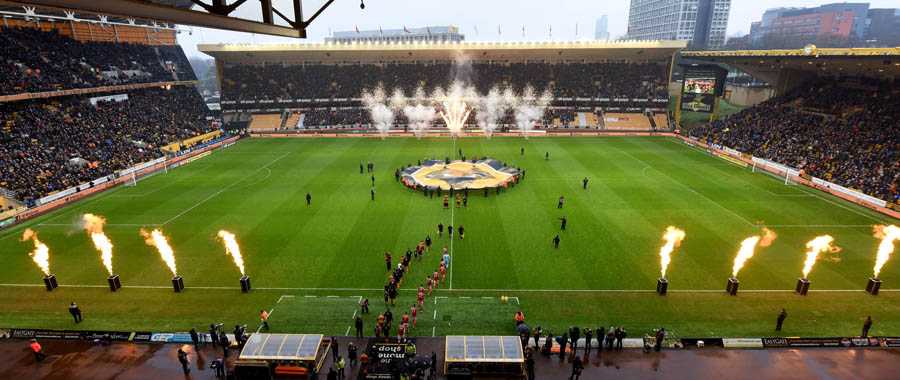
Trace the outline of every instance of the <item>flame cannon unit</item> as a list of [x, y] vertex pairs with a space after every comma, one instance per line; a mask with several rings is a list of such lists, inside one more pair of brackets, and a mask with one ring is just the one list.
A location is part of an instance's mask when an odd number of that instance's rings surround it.
[[179, 293], [184, 290], [184, 285], [183, 278], [180, 276], [174, 276], [172, 280], [173, 290], [177, 293]]
[[44, 277], [43, 278], [44, 283], [47, 291], [52, 291], [59, 286], [55, 275], [51, 274], [49, 274]]
[[809, 290], [810, 285], [810, 281], [808, 279], [804, 278], [800, 278], [797, 282], [795, 290], [795, 292], [802, 296], [806, 296]]
[[240, 278], [240, 282], [241, 290], [244, 293], [248, 293], [251, 289], [251, 284], [249, 276], [245, 275]]
[[119, 275], [112, 275], [107, 278], [110, 290], [110, 291], [115, 292], [122, 287]]
[[657, 284], [656, 292], [661, 296], [663, 296], [667, 294], [668, 284], [668, 282], [666, 278], [659, 278]]
[[736, 277], [731, 277], [730, 279], [729, 277], [726, 287], [726, 291], [729, 295], [734, 296], [737, 294], [739, 286], [739, 282]]
[[866, 288], [866, 292], [872, 295], [878, 295], [882, 282], [880, 279], [876, 278], [872, 277], [874, 278], [869, 278]]

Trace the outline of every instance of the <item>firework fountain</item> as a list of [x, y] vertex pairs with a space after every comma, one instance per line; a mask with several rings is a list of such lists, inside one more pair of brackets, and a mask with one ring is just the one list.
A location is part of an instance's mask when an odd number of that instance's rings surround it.
[[394, 111], [385, 103], [386, 99], [383, 88], [379, 86], [372, 92], [364, 91], [362, 95], [362, 102], [369, 111], [375, 127], [384, 139], [386, 136], [394, 121]]
[[535, 93], [533, 88], [529, 85], [524, 88], [523, 95], [516, 103], [519, 104], [514, 108], [516, 123], [523, 136], [527, 138], [529, 133], [534, 127], [537, 121], [541, 120], [546, 109], [552, 99], [552, 95], [549, 91], [545, 91], [542, 95], [538, 96]]
[[507, 104], [499, 89], [495, 86], [490, 90], [486, 96], [480, 97], [476, 115], [476, 119], [479, 127], [483, 132], [486, 137], [490, 138], [505, 114]]
[[866, 291], [873, 295], [878, 295], [881, 285], [881, 281], [879, 277], [881, 271], [883, 267], [889, 259], [894, 250], [894, 242], [900, 240], [900, 228], [895, 225], [876, 225], [874, 228], [874, 236], [881, 240], [877, 252], [875, 265], [873, 269], [873, 277], [870, 278], [867, 284]]
[[424, 87], [419, 86], [416, 91], [412, 100], [411, 98], [411, 104], [403, 105], [402, 109], [409, 122], [410, 130], [411, 128], [417, 138], [421, 138], [425, 133], [437, 114], [435, 109], [426, 98]]
[[21, 240], [22, 242], [32, 240], [34, 246], [34, 250], [28, 254], [38, 266], [44, 274], [43, 280], [47, 291], [51, 291], [58, 287], [58, 283], [56, 279], [55, 275], [51, 274], [49, 266], [49, 247], [39, 240], [36, 232], [28, 227], [23, 233]]
[[364, 91], [362, 95], [362, 103], [368, 110], [374, 125], [383, 138], [387, 135], [395, 120], [395, 116], [401, 112], [408, 118], [410, 128], [419, 139], [425, 134], [435, 119], [440, 116], [452, 136], [460, 136], [464, 130], [465, 124], [474, 111], [478, 125], [486, 136], [490, 137], [497, 128], [509, 109], [513, 112], [518, 127], [525, 137], [541, 119], [553, 98], [549, 89], [538, 96], [530, 85], [526, 87], [520, 97], [510, 88], [506, 88], [502, 91], [496, 86], [485, 95], [479, 94], [475, 88], [460, 81], [455, 81], [447, 88], [437, 87], [426, 97], [424, 88], [419, 87], [412, 98], [408, 98], [401, 89], [395, 89], [392, 96], [387, 97], [381, 84], [372, 91]]
[[110, 290], [114, 292], [121, 288], [121, 282], [119, 276], [114, 274], [112, 262], [113, 253], [113, 245], [103, 230], [106, 220], [105, 218], [90, 213], [82, 215], [82, 227], [90, 236], [95, 247], [100, 253], [102, 263], [109, 273], [108, 282]]

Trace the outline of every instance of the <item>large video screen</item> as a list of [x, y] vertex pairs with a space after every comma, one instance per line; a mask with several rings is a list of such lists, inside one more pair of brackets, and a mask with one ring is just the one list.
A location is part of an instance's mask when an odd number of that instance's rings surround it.
[[723, 71], [717, 67], [692, 66], [685, 69], [682, 93], [681, 109], [684, 111], [703, 112], [712, 112], [714, 107], [715, 97], [720, 94], [724, 79]]

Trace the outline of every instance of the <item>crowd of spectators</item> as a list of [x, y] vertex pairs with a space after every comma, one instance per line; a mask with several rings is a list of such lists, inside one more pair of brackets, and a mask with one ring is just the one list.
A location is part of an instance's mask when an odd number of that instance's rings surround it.
[[898, 86], [888, 81], [876, 82], [852, 79], [816, 81], [798, 88], [782, 97], [774, 98], [724, 119], [690, 130], [690, 135], [711, 143], [718, 144], [793, 167], [813, 176], [855, 189], [890, 202], [900, 202], [898, 187], [900, 180], [900, 109], [897, 102]]
[[139, 163], [161, 157], [160, 146], [210, 131], [210, 123], [206, 119], [208, 109], [194, 87], [175, 87], [168, 90], [159, 88], [127, 91], [127, 100], [102, 100], [92, 104], [90, 99], [101, 95], [81, 95], [5, 103], [0, 103], [0, 186], [16, 193], [18, 198], [27, 201], [93, 180]]
[[86, 42], [74, 40], [55, 31], [44, 31], [32, 28], [16, 28], [0, 27], [0, 95], [124, 84], [179, 80], [196, 80], [191, 67], [182, 49], [176, 45], [151, 46], [147, 45], [109, 42]]
[[580, 98], [637, 99], [667, 98], [667, 69], [666, 64], [626, 62], [610, 63], [511, 63], [473, 63], [460, 66], [448, 63], [322, 65], [229, 65], [224, 67], [223, 100], [235, 101], [252, 100], [359, 98], [364, 89], [373, 89], [380, 85], [390, 94], [396, 88], [401, 88], [408, 97], [421, 85], [430, 93], [436, 87], [446, 88], [456, 79], [474, 86], [484, 95], [494, 86], [510, 86], [519, 94], [528, 84], [538, 92], [550, 89], [555, 97]]

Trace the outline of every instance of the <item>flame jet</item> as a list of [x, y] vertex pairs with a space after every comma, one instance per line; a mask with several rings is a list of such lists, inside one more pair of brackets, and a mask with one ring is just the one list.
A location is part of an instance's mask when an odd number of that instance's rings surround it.
[[244, 261], [241, 254], [240, 248], [237, 242], [234, 234], [224, 230], [220, 230], [218, 233], [218, 237], [223, 241], [226, 250], [226, 254], [230, 255], [238, 268], [241, 274], [241, 275], [245, 275]]
[[817, 260], [819, 254], [823, 252], [836, 252], [840, 249], [832, 245], [834, 238], [828, 235], [821, 235], [806, 243], [806, 258], [804, 262], [804, 266], [802, 271], [803, 275], [803, 279], [807, 279], [809, 274]]
[[165, 235], [163, 235], [162, 231], [158, 229], [153, 229], [152, 231], [148, 232], [142, 229], [140, 233], [144, 238], [146, 244], [155, 247], [166, 264], [174, 276], [177, 276], [177, 270], [174, 252], [169, 244]]
[[874, 274], [874, 278], [878, 278], [883, 267], [890, 257], [894, 249], [894, 242], [900, 240], [900, 228], [895, 225], [891, 225], [887, 226], [883, 225], [878, 225], [874, 226], [874, 237], [881, 239], [878, 249], [876, 258], [876, 262], [873, 270]]
[[83, 227], [88, 233], [92, 240], [95, 247], [101, 254], [101, 261], [111, 276], [113, 274], [112, 256], [113, 246], [110, 240], [103, 231], [103, 228], [106, 222], [106, 218], [88, 213], [82, 216], [82, 223]]
[[663, 236], [665, 243], [660, 249], [659, 253], [661, 266], [661, 277], [665, 279], [666, 275], [667, 269], [671, 261], [671, 255], [674, 249], [679, 246], [686, 235], [684, 231], [672, 226], [668, 226]]
[[767, 228], [763, 228], [763, 234], [746, 238], [742, 242], [738, 253], [734, 260], [732, 274], [732, 278], [737, 278], [738, 273], [749, 259], [754, 255], [756, 246], [767, 247], [778, 237], [775, 233]]
[[24, 242], [30, 240], [33, 242], [35, 249], [28, 254], [46, 276], [50, 276], [49, 261], [49, 247], [39, 240], [36, 232], [28, 227], [23, 233], [21, 240]]

